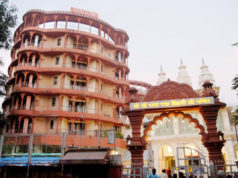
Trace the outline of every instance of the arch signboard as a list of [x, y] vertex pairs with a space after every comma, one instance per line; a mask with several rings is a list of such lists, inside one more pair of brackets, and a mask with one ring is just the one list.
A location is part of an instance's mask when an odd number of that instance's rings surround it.
[[152, 109], [163, 108], [180, 107], [201, 105], [214, 104], [214, 98], [212, 97], [201, 97], [199, 98], [186, 98], [182, 99], [166, 100], [157, 101], [143, 102], [138, 102], [130, 103], [130, 110], [143, 109]]

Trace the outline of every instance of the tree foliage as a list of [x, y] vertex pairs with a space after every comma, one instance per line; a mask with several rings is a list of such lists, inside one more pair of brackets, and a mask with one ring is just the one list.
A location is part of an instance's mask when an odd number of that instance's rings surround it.
[[232, 88], [233, 90], [237, 90], [238, 88], [238, 76], [235, 76], [234, 80], [233, 78]]
[[[15, 27], [17, 18], [16, 12], [17, 10], [15, 6], [9, 6], [9, 0], [0, 0], [0, 49], [10, 49], [12, 41], [12, 37], [11, 28]], [[0, 97], [6, 95], [7, 81], [8, 78], [7, 75], [1, 72], [0, 73]], [[1, 110], [0, 113], [0, 133], [1, 133], [3, 128], [6, 123], [6, 121], [4, 118], [4, 114]], [[0, 58], [0, 66], [2, 66], [4, 64], [2, 58]]]
[[17, 18], [16, 11], [17, 10], [15, 6], [9, 6], [9, 0], [0, 0], [0, 48], [9, 49], [12, 41], [12, 37], [11, 28], [15, 27]]
[[[236, 75], [232, 82], [232, 89], [235, 90], [238, 90], [238, 80], [238, 75]], [[234, 116], [232, 118], [235, 123], [238, 123], [238, 115], [236, 114], [234, 114]], [[235, 111], [235, 113], [238, 113], [238, 107]], [[238, 93], [238, 91], [237, 91], [237, 95]]]
[[236, 109], [234, 115], [232, 117], [233, 122], [237, 124], [238, 122], [238, 115], [235, 113], [238, 113], [238, 109]]
[[8, 79], [7, 75], [3, 74], [5, 73], [0, 72], [0, 97], [1, 97], [5, 95], [6, 95], [7, 85], [7, 79]]

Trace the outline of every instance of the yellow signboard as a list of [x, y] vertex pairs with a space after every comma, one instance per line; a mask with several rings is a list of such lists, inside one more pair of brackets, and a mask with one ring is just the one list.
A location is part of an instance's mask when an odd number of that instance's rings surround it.
[[199, 105], [214, 104], [214, 98], [212, 97], [202, 97], [200, 98], [187, 98], [183, 99], [167, 100], [156, 101], [146, 102], [130, 103], [130, 110], [143, 109], [147, 109], [162, 108], [179, 107], [188, 106]]

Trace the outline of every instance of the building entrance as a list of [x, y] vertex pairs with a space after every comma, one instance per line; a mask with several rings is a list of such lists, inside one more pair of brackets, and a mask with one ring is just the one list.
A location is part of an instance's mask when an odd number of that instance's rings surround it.
[[[173, 120], [179, 117], [183, 120], [188, 120], [189, 124], [194, 124], [195, 128], [201, 136], [201, 140], [203, 144], [207, 149], [209, 157], [209, 161], [213, 161], [215, 165], [217, 161], [224, 164], [221, 150], [225, 142], [223, 133], [216, 128], [216, 122], [219, 109], [226, 106], [226, 104], [219, 101], [218, 96], [212, 87], [212, 84], [207, 80], [203, 85], [203, 91], [201, 92], [201, 96], [196, 92], [188, 84], [180, 84], [169, 80], [158, 86], [151, 87], [142, 101], [141, 101], [136, 89], [130, 89], [130, 96], [127, 100], [127, 108], [122, 112], [128, 116], [132, 129], [132, 137], [127, 137], [127, 144], [128, 148], [131, 153], [132, 168], [143, 168], [143, 154], [149, 141], [151, 140], [151, 135], [152, 127], [156, 126], [158, 122], [159, 122], [165, 118]], [[144, 117], [149, 114], [155, 114], [156, 116], [146, 126], [142, 134], [141, 132]], [[196, 112], [200, 113], [205, 124], [204, 126], [200, 123], [198, 119], [193, 116], [190, 112]], [[163, 155], [165, 161], [162, 161], [167, 168], [172, 159]]]
[[157, 169], [161, 171], [160, 172], [164, 169], [168, 170], [169, 168], [171, 171], [173, 166], [174, 168], [175, 164], [175, 157], [173, 151], [171, 147], [167, 145], [163, 145], [165, 146], [162, 146], [160, 150], [159, 161], [159, 169]]

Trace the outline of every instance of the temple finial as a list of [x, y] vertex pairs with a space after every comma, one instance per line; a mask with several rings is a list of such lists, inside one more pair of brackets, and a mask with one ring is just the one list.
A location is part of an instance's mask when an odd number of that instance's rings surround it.
[[189, 85], [192, 86], [192, 82], [190, 77], [186, 69], [186, 67], [183, 63], [182, 57], [180, 60], [179, 73], [178, 71], [177, 82], [180, 83], [184, 83]]
[[214, 85], [215, 83], [215, 81], [212, 74], [209, 72], [208, 67], [209, 66], [205, 65], [205, 61], [203, 57], [202, 59], [202, 64], [200, 68], [201, 70], [199, 77], [199, 87], [202, 88], [204, 83], [204, 82], [209, 81]]
[[183, 65], [183, 61], [181, 57], [180, 60], [180, 64]]
[[163, 69], [161, 64], [160, 69], [160, 71], [158, 75], [159, 77], [157, 83], [157, 85], [159, 85], [167, 80], [166, 75], [167, 74], [163, 72]]

